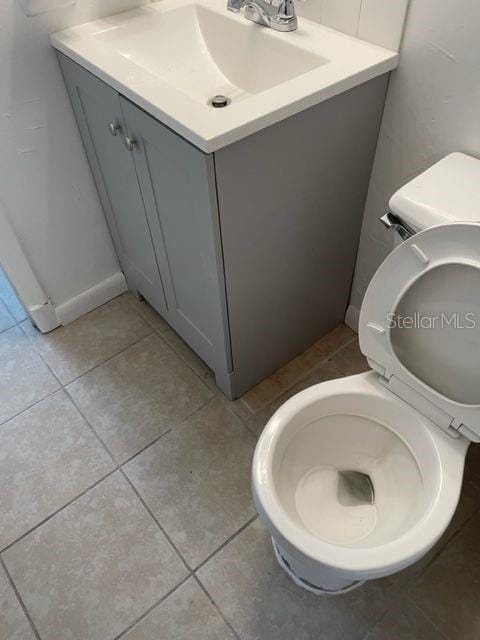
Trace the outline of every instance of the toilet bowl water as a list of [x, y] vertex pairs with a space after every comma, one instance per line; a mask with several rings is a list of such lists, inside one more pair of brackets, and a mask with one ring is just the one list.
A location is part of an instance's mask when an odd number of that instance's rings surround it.
[[358, 501], [350, 491], [350, 487], [345, 487], [344, 472], [332, 467], [322, 465], [307, 472], [305, 476], [299, 482], [295, 492], [295, 505], [300, 518], [306, 528], [319, 538], [339, 544], [350, 544], [362, 539], [369, 535], [375, 527], [377, 522], [377, 507], [374, 500]]
[[[281, 503], [290, 517], [319, 539], [338, 545], [355, 546], [382, 544], [399, 535], [418, 515], [421, 507], [422, 481], [418, 466], [412, 453], [401, 439], [384, 426], [366, 417], [336, 414], [316, 419], [293, 435], [276, 469], [275, 483]], [[358, 497], [355, 485], [346, 481], [344, 473], [358, 471], [373, 487], [373, 504]], [[396, 506], [393, 514], [391, 509], [392, 499]]]

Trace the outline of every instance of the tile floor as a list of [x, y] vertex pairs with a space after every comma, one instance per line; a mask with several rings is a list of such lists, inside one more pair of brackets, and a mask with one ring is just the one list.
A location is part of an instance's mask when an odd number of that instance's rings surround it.
[[318, 598], [296, 587], [276, 564], [267, 533], [255, 515], [250, 494], [250, 465], [256, 439], [272, 412], [291, 394], [314, 383], [367, 369], [354, 333], [342, 325], [238, 401], [229, 402], [215, 389], [211, 372], [147, 305], [126, 294], [71, 324], [43, 337], [35, 331], [17, 306], [14, 313], [0, 292], [0, 590], [0, 640], [350, 640], [472, 640], [480, 638], [480, 447], [470, 452], [463, 494], [455, 517], [440, 543], [418, 564], [397, 575], [371, 583], [341, 598]]

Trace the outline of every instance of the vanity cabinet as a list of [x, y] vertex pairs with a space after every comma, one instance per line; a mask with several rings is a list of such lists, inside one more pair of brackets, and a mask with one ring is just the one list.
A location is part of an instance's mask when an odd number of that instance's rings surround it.
[[134, 283], [142, 283], [142, 289], [164, 313], [167, 307], [162, 281], [134, 165], [132, 154], [127, 151], [124, 145], [125, 125], [119, 96], [114, 90], [65, 57], [61, 59], [71, 101], [107, 219], [118, 257], [128, 280]]
[[228, 329], [213, 158], [197, 149], [127, 100], [103, 82], [66, 57], [58, 54], [73, 108], [105, 212], [118, 257], [130, 288], [144, 297], [216, 373], [217, 382], [228, 395], [232, 394], [229, 379], [232, 368]]
[[217, 384], [230, 399], [237, 397], [303, 351], [343, 321], [349, 296], [362, 217], [386, 91], [387, 75], [380, 76], [212, 153], [204, 153], [64, 54], [57, 54], [118, 257], [130, 288], [144, 297], [214, 372]]

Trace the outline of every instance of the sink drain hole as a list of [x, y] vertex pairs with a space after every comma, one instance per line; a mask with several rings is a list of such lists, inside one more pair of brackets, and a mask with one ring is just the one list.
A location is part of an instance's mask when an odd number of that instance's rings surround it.
[[227, 106], [231, 103], [231, 99], [226, 96], [222, 95], [215, 95], [215, 96], [211, 98], [208, 102], [209, 105], [215, 108], [222, 108]]

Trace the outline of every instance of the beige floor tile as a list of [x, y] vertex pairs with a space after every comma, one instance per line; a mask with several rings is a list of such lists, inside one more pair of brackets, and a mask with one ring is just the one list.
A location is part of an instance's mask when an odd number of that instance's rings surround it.
[[434, 626], [424, 615], [420, 610], [410, 603], [406, 601], [400, 601], [390, 610], [387, 613], [377, 625], [366, 635], [364, 640], [444, 640], [444, 638]]
[[193, 578], [190, 578], [124, 636], [121, 640], [234, 640], [234, 636], [200, 587]]
[[92, 485], [112, 469], [114, 465], [101, 444], [62, 390], [5, 423], [0, 429], [0, 514], [0, 548], [4, 548]]
[[124, 462], [158, 437], [182, 421], [207, 402], [214, 394], [173, 351], [157, 335], [153, 334], [71, 384], [67, 389], [77, 405], [106, 444], [118, 462]]
[[463, 486], [458, 506], [451, 522], [444, 534], [434, 547], [420, 560], [406, 569], [389, 577], [397, 587], [405, 588], [409, 588], [415, 581], [426, 569], [452, 538], [464, 525], [480, 508], [480, 488], [474, 483], [465, 479]]
[[296, 385], [262, 410], [255, 414], [245, 419], [245, 423], [253, 433], [260, 435], [268, 421], [277, 409], [292, 396], [309, 387], [336, 378], [342, 377], [341, 373], [331, 365], [327, 363], [318, 368], [300, 383]]
[[241, 400], [249, 408], [252, 413], [256, 413], [279, 397], [286, 391], [296, 385], [332, 354], [350, 341], [354, 339], [356, 334], [346, 326], [342, 324], [318, 341], [314, 345], [246, 393]]
[[10, 313], [0, 298], [0, 333], [12, 327], [16, 324], [16, 320], [14, 318]]
[[277, 564], [268, 534], [261, 523], [257, 520], [243, 531], [203, 566], [198, 572], [199, 578], [242, 640], [360, 640], [368, 629], [382, 617], [392, 603], [393, 594], [391, 586], [383, 580], [374, 581], [344, 596], [327, 598], [318, 597], [295, 585]]
[[216, 393], [218, 397], [222, 398], [228, 405], [231, 411], [238, 417], [243, 421], [247, 421], [254, 415], [242, 401], [241, 398], [232, 401], [225, 396], [219, 389], [216, 389]]
[[48, 368], [30, 344], [18, 326], [10, 329], [0, 334], [0, 424], [31, 405], [59, 388], [59, 384]]
[[118, 353], [147, 335], [152, 331], [150, 326], [136, 313], [123, 296], [115, 299], [73, 322], [46, 335], [40, 334], [29, 321], [22, 323], [22, 327], [62, 383], [66, 384]]
[[0, 269], [0, 298], [8, 309], [11, 315], [15, 318], [16, 322], [21, 322], [26, 319], [27, 315], [24, 309], [18, 299], [14, 290], [7, 279], [1, 268]]
[[35, 640], [35, 636], [30, 625], [19, 603], [7, 577], [2, 567], [0, 565], [0, 638], [3, 640]]
[[111, 640], [128, 627], [186, 577], [186, 569], [122, 475], [117, 471], [2, 554], [6, 565], [43, 640]]
[[337, 367], [344, 375], [349, 376], [354, 375], [368, 371], [371, 369], [365, 357], [361, 352], [357, 340], [355, 340], [336, 353], [330, 360], [331, 364]]
[[480, 609], [478, 605], [478, 599], [480, 591], [480, 514], [477, 514], [458, 535], [454, 537], [443, 551], [409, 591], [409, 596], [444, 634], [450, 640], [477, 640], [480, 636]]
[[214, 399], [211, 403], [127, 464], [125, 471], [186, 560], [192, 567], [197, 565], [212, 553], [255, 514], [251, 499], [250, 484], [250, 471], [255, 442], [253, 437], [219, 399]]
[[209, 368], [154, 309], [145, 301], [139, 301], [131, 292], [127, 295], [130, 303], [151, 327], [161, 335], [161, 336], [178, 355], [183, 358], [200, 377], [207, 383], [214, 382], [213, 373]]

